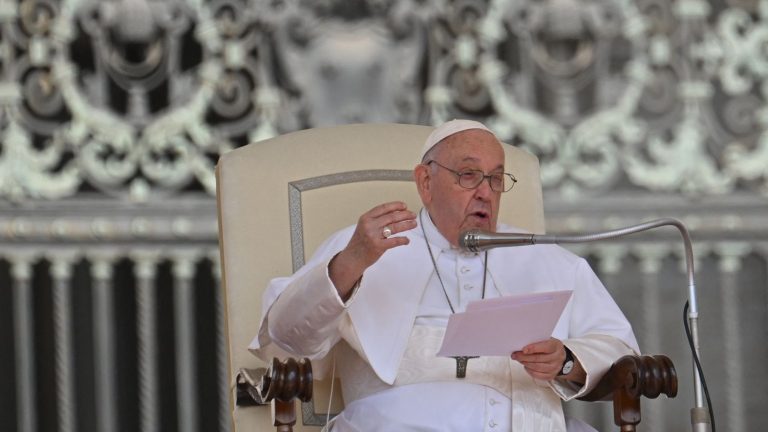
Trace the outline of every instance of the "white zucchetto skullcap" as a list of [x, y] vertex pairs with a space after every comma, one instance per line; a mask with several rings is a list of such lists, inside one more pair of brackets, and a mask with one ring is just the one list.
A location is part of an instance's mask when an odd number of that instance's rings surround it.
[[483, 124], [477, 121], [461, 119], [455, 119], [446, 122], [438, 126], [427, 138], [422, 150], [420, 160], [421, 161], [429, 150], [433, 148], [437, 144], [446, 138], [460, 132], [473, 129], [478, 129], [486, 131], [492, 134], [494, 133]]

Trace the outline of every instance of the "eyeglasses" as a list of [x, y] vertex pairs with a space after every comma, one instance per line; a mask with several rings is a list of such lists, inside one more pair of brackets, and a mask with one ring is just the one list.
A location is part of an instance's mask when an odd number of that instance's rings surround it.
[[462, 171], [456, 171], [441, 164], [434, 160], [429, 160], [423, 164], [428, 165], [434, 163], [438, 166], [450, 172], [456, 176], [458, 180], [458, 184], [465, 189], [476, 189], [486, 178], [492, 191], [499, 192], [507, 192], [513, 188], [517, 180], [511, 173], [494, 173], [486, 175], [483, 171], [470, 169]]

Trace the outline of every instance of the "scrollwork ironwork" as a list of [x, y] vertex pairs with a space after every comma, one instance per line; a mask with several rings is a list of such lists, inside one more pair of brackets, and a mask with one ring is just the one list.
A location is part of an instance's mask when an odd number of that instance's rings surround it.
[[768, 39], [765, 9], [752, 2], [733, 1], [714, 4], [701, 0], [670, 2], [655, 0], [548, 0], [544, 1], [456, 0], [257, 1], [253, 0], [115, 0], [99, 2], [25, 0], [14, 6], [4, 3], [0, 11], [0, 137], [0, 198], [7, 200], [68, 198], [93, 190], [125, 201], [156, 201], [193, 191], [215, 194], [213, 167], [220, 153], [245, 143], [302, 128], [350, 122], [435, 123], [455, 117], [483, 118], [507, 141], [527, 147], [542, 159], [542, 183], [553, 192], [570, 198], [624, 190], [713, 195], [740, 190], [768, 194], [768, 147], [766, 110], [768, 59], [762, 47]]

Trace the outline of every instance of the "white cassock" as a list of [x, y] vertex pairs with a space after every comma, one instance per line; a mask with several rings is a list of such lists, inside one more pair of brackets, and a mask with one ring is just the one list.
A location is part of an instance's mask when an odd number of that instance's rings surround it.
[[[274, 279], [265, 292], [262, 324], [249, 349], [264, 360], [289, 355], [311, 358], [318, 378], [324, 374], [332, 357], [336, 361], [336, 374], [340, 377], [346, 408], [335, 420], [332, 431], [566, 431], [561, 402], [588, 393], [613, 362], [624, 355], [640, 352], [630, 325], [585, 261], [557, 246], [542, 245], [489, 250], [484, 298], [524, 293], [573, 289], [573, 294], [552, 335], [567, 344], [587, 373], [587, 381], [581, 389], [557, 380], [546, 382], [532, 379], [519, 363], [507, 357], [485, 357], [469, 360], [466, 378], [456, 379], [456, 360], [436, 357], [450, 311], [446, 294], [456, 312], [463, 311], [468, 303], [483, 297], [484, 254], [465, 253], [451, 247], [448, 241], [439, 233], [424, 210], [424, 227], [446, 292], [437, 277], [420, 227], [401, 234], [411, 239], [409, 245], [389, 250], [367, 270], [352, 298], [343, 304], [327, 274], [327, 266], [332, 257], [346, 246], [355, 228], [351, 226], [331, 236], [317, 251], [307, 264], [290, 277]], [[519, 231], [500, 224], [498, 232]], [[335, 346], [333, 357], [328, 355]]]

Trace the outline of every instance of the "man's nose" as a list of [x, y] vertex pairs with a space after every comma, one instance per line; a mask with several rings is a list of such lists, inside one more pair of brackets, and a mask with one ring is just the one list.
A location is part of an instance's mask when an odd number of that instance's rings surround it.
[[486, 177], [480, 183], [475, 190], [475, 197], [479, 199], [488, 200], [492, 195], [494, 193], [490, 186], [490, 178]]

